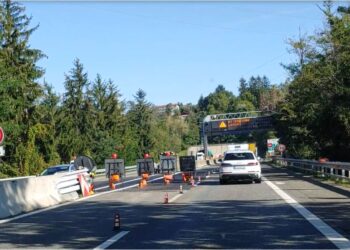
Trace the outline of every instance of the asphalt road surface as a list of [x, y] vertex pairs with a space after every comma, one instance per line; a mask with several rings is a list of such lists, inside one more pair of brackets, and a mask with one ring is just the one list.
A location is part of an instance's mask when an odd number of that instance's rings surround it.
[[[263, 180], [262, 184], [239, 183], [220, 185], [215, 167], [200, 171], [201, 182], [196, 186], [181, 182], [181, 176], [177, 175], [173, 183], [164, 186], [160, 175], [154, 176], [145, 189], [136, 188], [137, 180], [128, 182], [114, 192], [99, 192], [93, 197], [5, 223], [0, 224], [0, 248], [161, 248], [235, 248], [254, 249], [258, 248], [277, 249], [328, 249], [345, 248], [349, 247], [350, 227], [350, 191], [315, 181], [307, 177], [293, 173], [287, 170], [263, 166]], [[121, 226], [120, 230], [113, 230], [114, 216], [117, 211], [121, 216]], [[169, 203], [163, 205], [165, 194], [169, 196]], [[183, 194], [179, 194], [180, 184], [183, 188]], [[100, 188], [104, 185], [102, 179]]]

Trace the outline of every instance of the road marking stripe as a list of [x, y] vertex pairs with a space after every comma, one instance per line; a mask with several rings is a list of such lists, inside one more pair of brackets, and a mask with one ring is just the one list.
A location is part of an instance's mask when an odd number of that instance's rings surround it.
[[316, 228], [320, 232], [330, 241], [337, 247], [340, 249], [350, 249], [350, 241], [332, 228], [311, 212], [306, 208], [300, 204], [277, 186], [270, 181], [265, 177], [263, 177], [264, 182], [280, 196], [285, 202], [289, 204], [300, 214]]
[[119, 240], [127, 234], [130, 232], [128, 231], [122, 231], [116, 235], [112, 237], [95, 248], [94, 249], [94, 250], [105, 249], [113, 244]]
[[172, 198], [168, 201], [169, 203], [173, 202], [182, 196], [184, 194], [178, 194]]

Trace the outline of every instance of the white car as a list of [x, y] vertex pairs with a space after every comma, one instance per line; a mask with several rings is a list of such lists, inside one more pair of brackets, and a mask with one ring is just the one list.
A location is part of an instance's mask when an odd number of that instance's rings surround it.
[[74, 166], [73, 164], [62, 164], [60, 165], [52, 166], [43, 171], [40, 175], [43, 176], [49, 175], [53, 175], [59, 173], [75, 171], [77, 170]]
[[205, 158], [205, 154], [202, 152], [197, 152], [196, 157], [197, 160], [204, 160]]
[[220, 184], [224, 184], [229, 180], [250, 180], [256, 183], [261, 183], [261, 168], [260, 164], [258, 160], [252, 151], [247, 150], [241, 151], [236, 151], [232, 150], [225, 152], [224, 157], [219, 168], [219, 172]]

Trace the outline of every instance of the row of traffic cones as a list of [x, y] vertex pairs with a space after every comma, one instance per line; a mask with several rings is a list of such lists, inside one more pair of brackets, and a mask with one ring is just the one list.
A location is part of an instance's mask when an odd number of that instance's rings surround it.
[[[164, 202], [162, 203], [167, 204], [169, 203], [169, 197], [167, 191], [164, 195]], [[179, 187], [179, 193], [182, 194], [183, 194], [183, 187], [181, 184]]]

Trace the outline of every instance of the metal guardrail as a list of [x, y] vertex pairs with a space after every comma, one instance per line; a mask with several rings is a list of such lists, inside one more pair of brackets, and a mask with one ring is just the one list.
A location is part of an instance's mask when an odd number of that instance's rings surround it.
[[313, 160], [304, 160], [285, 158], [281, 158], [277, 157], [273, 159], [274, 163], [281, 166], [293, 168], [311, 173], [316, 174], [323, 176], [340, 178], [350, 180], [350, 163], [346, 162], [321, 162]]
[[87, 168], [83, 170], [73, 171], [71, 172], [59, 174], [57, 175], [60, 175], [58, 180], [56, 183], [56, 188], [60, 194], [65, 194], [73, 192], [78, 191], [81, 189], [80, 184], [78, 178], [79, 175], [84, 175], [88, 180], [90, 177]]

